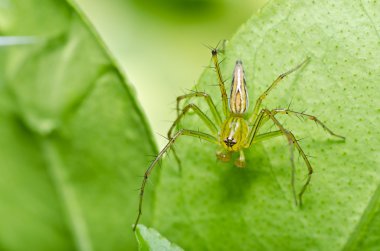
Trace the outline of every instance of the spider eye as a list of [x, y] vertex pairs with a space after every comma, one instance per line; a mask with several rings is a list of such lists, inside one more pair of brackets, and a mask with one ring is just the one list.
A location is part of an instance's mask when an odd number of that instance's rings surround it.
[[224, 142], [228, 147], [232, 147], [233, 146], [237, 143], [235, 139], [233, 138], [227, 138], [223, 140]]

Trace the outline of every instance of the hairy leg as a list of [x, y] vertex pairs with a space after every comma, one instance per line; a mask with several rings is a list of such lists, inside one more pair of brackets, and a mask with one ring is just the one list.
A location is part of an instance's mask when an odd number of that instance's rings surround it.
[[138, 215], [136, 219], [135, 223], [133, 227], [133, 231], [135, 231], [140, 218], [142, 214], [142, 209], [143, 199], [145, 188], [147, 181], [151, 174], [155, 166], [157, 165], [164, 155], [173, 145], [180, 136], [185, 135], [199, 138], [213, 143], [218, 144], [218, 142], [216, 138], [211, 135], [196, 131], [183, 129], [179, 131], [169, 140], [169, 141], [166, 145], [159, 153], [156, 158], [152, 161], [145, 173], [143, 179], [142, 184], [140, 190], [140, 195], [139, 204]]
[[216, 135], [218, 134], [218, 129], [216, 126], [205, 113], [202, 112], [199, 107], [194, 104], [190, 104], [186, 106], [173, 123], [169, 130], [167, 134], [169, 140], [170, 139], [172, 138], [172, 133], [174, 129], [176, 126], [187, 113], [191, 110], [193, 110], [202, 120], [215, 136]]
[[212, 58], [217, 75], [218, 80], [218, 84], [220, 89], [222, 99], [223, 107], [223, 112], [225, 116], [225, 118], [229, 117], [228, 103], [228, 99], [223, 79], [219, 65], [219, 62], [217, 54], [218, 54], [217, 49], [213, 49], [212, 52]]
[[345, 137], [340, 135], [336, 134], [331, 130], [323, 123], [316, 117], [312, 115], [307, 114], [300, 112], [293, 111], [288, 109], [274, 109], [270, 112], [274, 115], [279, 114], [294, 115], [303, 117], [309, 119], [313, 121], [320, 126], [331, 135], [342, 139], [345, 140]]
[[[256, 142], [261, 141], [272, 138], [279, 135], [279, 134], [283, 135], [287, 138], [289, 145], [292, 173], [291, 183], [294, 199], [297, 205], [297, 199], [295, 185], [295, 175], [294, 152], [294, 146], [298, 150], [304, 161], [308, 169], [308, 176], [306, 181], [298, 195], [299, 204], [302, 205], [302, 196], [310, 182], [313, 171], [312, 167], [306, 155], [299, 144], [294, 135], [289, 131], [285, 129], [282, 125], [274, 116], [270, 111], [266, 109], [262, 109], [259, 114], [258, 118], [257, 118], [253, 127], [252, 127], [250, 135], [251, 135], [250, 144], [249, 146]], [[266, 133], [267, 134], [261, 134], [257, 135], [258, 128], [264, 123], [269, 120], [268, 119], [272, 120], [279, 129], [278, 131]]]
[[256, 119], [259, 114], [259, 110], [261, 106], [262, 102], [269, 94], [281, 81], [283, 79], [287, 76], [300, 68], [310, 60], [310, 58], [306, 58], [302, 63], [286, 72], [278, 76], [274, 82], [269, 86], [267, 90], [263, 92], [257, 100], [252, 114], [250, 118], [249, 117], [249, 122], [252, 123]]
[[217, 124], [221, 126], [222, 124], [222, 120], [220, 115], [212, 99], [207, 93], [203, 92], [194, 92], [187, 94], [177, 97], [177, 103], [176, 107], [177, 111], [177, 115], [178, 117], [180, 113], [180, 109], [179, 106], [181, 101], [190, 99], [194, 97], [200, 97], [205, 99], [210, 109], [214, 119]]

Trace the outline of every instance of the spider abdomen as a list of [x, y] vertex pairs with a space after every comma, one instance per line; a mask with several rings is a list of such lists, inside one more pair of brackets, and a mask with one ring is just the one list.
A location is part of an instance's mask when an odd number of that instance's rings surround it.
[[243, 117], [237, 116], [231, 116], [223, 123], [220, 134], [220, 142], [227, 151], [231, 152], [235, 152], [240, 150], [245, 146], [248, 135], [248, 131], [249, 131], [248, 125], [246, 121]]
[[248, 93], [247, 93], [245, 77], [242, 61], [238, 60], [237, 59], [235, 66], [233, 74], [233, 78], [231, 86], [230, 99], [229, 98], [230, 111], [234, 114], [244, 114], [246, 111], [248, 107], [249, 102], [248, 101]]

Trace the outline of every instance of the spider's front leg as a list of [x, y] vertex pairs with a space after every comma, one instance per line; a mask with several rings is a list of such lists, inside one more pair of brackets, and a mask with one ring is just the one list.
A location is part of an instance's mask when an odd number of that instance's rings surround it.
[[220, 68], [220, 63], [218, 57], [218, 51], [217, 49], [213, 49], [212, 52], [212, 58], [215, 70], [217, 74], [219, 88], [220, 88], [221, 95], [223, 106], [223, 112], [225, 116], [225, 118], [229, 117], [230, 113], [230, 112], [228, 109], [228, 99], [226, 90], [224, 84], [224, 82]]
[[[312, 167], [306, 155], [299, 144], [294, 135], [289, 131], [285, 129], [279, 121], [275, 118], [273, 113], [266, 109], [262, 109], [258, 115], [250, 131], [248, 139], [248, 143], [245, 147], [249, 147], [255, 143], [266, 140], [282, 135], [286, 136], [289, 144], [291, 164], [292, 169], [291, 182], [294, 200], [297, 206], [297, 198], [295, 186], [295, 172], [294, 155], [293, 151], [295, 146], [304, 160], [308, 169], [308, 177], [299, 194], [298, 193], [298, 198], [300, 206], [302, 205], [302, 197], [307, 187], [310, 182], [313, 171]], [[258, 134], [260, 127], [268, 121], [268, 120], [272, 120], [279, 129], [278, 131], [271, 132], [262, 134]]]
[[208, 134], [196, 131], [190, 130], [182, 129], [173, 135], [173, 136], [166, 145], [159, 153], [156, 158], [152, 161], [145, 173], [143, 179], [142, 184], [140, 190], [140, 195], [138, 213], [135, 223], [133, 227], [133, 231], [135, 231], [138, 223], [142, 214], [142, 210], [143, 198], [146, 185], [147, 181], [151, 174], [154, 168], [159, 162], [167, 151], [173, 146], [176, 141], [180, 136], [185, 135], [195, 137], [201, 139], [217, 144], [219, 144], [218, 140], [213, 136]]
[[208, 93], [195, 91], [193, 92], [188, 94], [182, 95], [177, 97], [176, 106], [177, 114], [177, 118], [180, 114], [180, 102], [183, 100], [188, 100], [193, 98], [196, 97], [204, 98], [211, 112], [216, 123], [220, 126], [222, 123], [222, 119], [212, 99]]
[[293, 115], [300, 116], [308, 119], [313, 121], [318, 125], [319, 125], [332, 136], [337, 137], [341, 139], [345, 140], [345, 137], [337, 134], [335, 133], [330, 129], [316, 117], [312, 115], [306, 114], [302, 112], [298, 112], [287, 109], [274, 109], [270, 112], [274, 115], [278, 114]]
[[[191, 103], [186, 106], [178, 116], [168, 131], [167, 136], [170, 141], [173, 137], [173, 131], [177, 126], [186, 114], [191, 110], [193, 110], [201, 119], [215, 136], [216, 135], [218, 134], [218, 130], [216, 126], [204, 112], [202, 112], [200, 108], [194, 104]], [[174, 156], [176, 160], [179, 165], [180, 170], [181, 168], [181, 162], [174, 148], [172, 150]]]
[[[230, 113], [228, 109], [228, 98], [222, 75], [219, 64], [218, 54], [218, 50], [214, 47], [212, 50], [212, 59], [217, 76], [218, 81], [218, 85], [220, 90], [222, 100], [224, 117], [226, 118], [228, 117]], [[177, 115], [179, 115], [179, 105], [182, 100], [185, 100], [190, 99], [194, 97], [203, 97], [206, 101], [212, 113], [214, 118], [218, 125], [222, 125], [222, 119], [216, 107], [211, 98], [207, 93], [203, 92], [194, 91], [194, 92], [177, 97], [177, 106], [176, 104], [177, 111]]]
[[309, 62], [310, 58], [306, 58], [302, 63], [295, 67], [291, 69], [286, 72], [279, 75], [268, 88], [268, 89], [261, 94], [257, 100], [251, 116], [249, 119], [249, 123], [253, 123], [259, 115], [259, 111], [262, 103], [263, 101], [276, 86], [287, 76], [300, 68], [308, 62]]
[[205, 113], [201, 111], [201, 110], [197, 105], [193, 104], [188, 104], [182, 111], [173, 123], [169, 130], [167, 134], [169, 140], [170, 139], [172, 138], [172, 133], [174, 129], [188, 112], [191, 110], [195, 111], [196, 116], [197, 114], [215, 136], [218, 132], [218, 128], [216, 126]]
[[306, 155], [293, 134], [293, 133], [283, 127], [281, 123], [277, 120], [272, 112], [266, 109], [262, 109], [262, 113], [266, 115], [269, 119], [273, 121], [276, 126], [278, 127], [280, 132], [287, 138], [290, 148], [292, 172], [291, 185], [292, 185], [293, 195], [295, 199], [295, 203], [297, 204], [297, 199], [295, 189], [295, 173], [294, 154], [293, 150], [295, 146], [296, 148], [303, 159], [307, 167], [308, 171], [308, 176], [306, 181], [302, 187], [301, 190], [298, 195], [299, 205], [302, 206], [302, 197], [306, 189], [310, 182], [313, 171], [313, 169]]

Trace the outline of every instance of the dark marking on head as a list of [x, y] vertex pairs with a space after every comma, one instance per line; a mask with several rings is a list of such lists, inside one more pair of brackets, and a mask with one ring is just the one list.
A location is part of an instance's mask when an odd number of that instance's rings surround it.
[[233, 138], [228, 138], [224, 139], [224, 143], [229, 147], [232, 147], [237, 143], [235, 139]]

